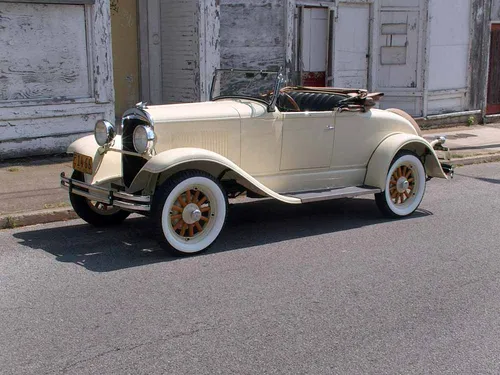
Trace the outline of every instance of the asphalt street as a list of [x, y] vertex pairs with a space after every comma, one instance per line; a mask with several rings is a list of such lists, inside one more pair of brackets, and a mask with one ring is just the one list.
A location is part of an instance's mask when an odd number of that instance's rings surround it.
[[180, 259], [167, 256], [150, 235], [148, 219], [130, 218], [122, 226], [101, 230], [78, 221], [0, 231], [0, 373], [8, 374], [500, 374], [500, 163], [460, 167], [453, 181], [430, 180], [421, 209], [408, 219], [391, 221], [381, 218], [372, 197], [296, 206], [290, 206], [267, 200], [233, 204], [226, 228], [217, 244], [205, 255]]

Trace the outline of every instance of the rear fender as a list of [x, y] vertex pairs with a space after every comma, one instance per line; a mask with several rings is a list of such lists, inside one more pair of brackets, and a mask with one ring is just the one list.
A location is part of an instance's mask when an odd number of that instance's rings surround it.
[[[157, 184], [162, 183], [171, 176], [176, 173], [183, 170], [195, 169], [202, 170], [216, 177], [225, 174], [232, 174], [238, 183], [250, 190], [265, 196], [271, 197], [283, 202], [291, 204], [301, 204], [301, 199], [281, 195], [268, 188], [228, 159], [216, 153], [204, 149], [192, 148], [178, 148], [166, 151], [155, 156], [147, 162], [135, 178], [128, 191], [135, 192], [145, 189], [150, 189], [149, 193], [155, 193], [152, 191]], [[150, 186], [153, 182], [155, 186]]]
[[432, 147], [425, 139], [413, 134], [397, 133], [389, 136], [382, 141], [373, 154], [368, 164], [365, 180], [365, 185], [376, 187], [385, 190], [386, 177], [391, 163], [397, 153], [401, 150], [407, 150], [413, 152], [421, 157], [425, 155], [425, 162], [424, 167], [427, 175], [431, 177], [447, 179], [448, 178], [442, 168], [438, 158]]

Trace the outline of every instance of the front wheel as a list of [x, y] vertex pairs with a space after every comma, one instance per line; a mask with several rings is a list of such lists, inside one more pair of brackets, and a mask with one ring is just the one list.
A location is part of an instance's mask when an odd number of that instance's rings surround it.
[[410, 215], [419, 207], [424, 195], [426, 184], [426, 173], [421, 161], [415, 154], [407, 151], [402, 151], [397, 154], [390, 167], [386, 178], [385, 191], [375, 194], [375, 198], [377, 206], [385, 216], [392, 217], [402, 217]]
[[205, 172], [192, 170], [193, 171], [184, 171], [168, 179], [156, 192], [153, 202], [152, 216], [158, 231], [162, 236], [167, 249], [174, 255], [191, 255], [202, 252], [212, 245], [219, 235], [224, 225], [228, 209], [228, 200], [221, 184], [212, 176]]
[[[122, 223], [130, 214], [130, 212], [124, 211], [116, 207], [110, 206], [100, 202], [90, 200], [84, 197], [70, 193], [70, 201], [74, 210], [81, 219], [94, 226], [98, 227], [102, 227], [114, 225]], [[82, 172], [74, 171], [71, 178], [78, 181], [84, 182], [84, 176]]]

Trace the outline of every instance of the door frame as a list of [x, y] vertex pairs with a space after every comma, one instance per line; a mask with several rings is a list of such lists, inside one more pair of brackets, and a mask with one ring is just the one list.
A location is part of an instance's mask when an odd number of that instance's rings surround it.
[[492, 78], [492, 60], [494, 56], [492, 49], [492, 40], [494, 31], [500, 31], [500, 22], [492, 22], [490, 28], [489, 48], [488, 69], [486, 89], [486, 96], [485, 101], [486, 109], [485, 111], [486, 115], [493, 115], [500, 114], [500, 104], [489, 105], [489, 97], [490, 85]]
[[[162, 49], [161, 16], [160, 8], [162, 0], [149, 0], [147, 1], [138, 1], [138, 24], [140, 59], [140, 92], [141, 100], [154, 104], [162, 104], [163, 100]], [[220, 68], [220, 0], [192, 0], [198, 2], [199, 15], [198, 24], [199, 74], [198, 83], [200, 96], [198, 100], [209, 100], [210, 87], [215, 69]]]
[[326, 57], [325, 65], [326, 67], [325, 86], [328, 86], [333, 80], [333, 57], [332, 52], [334, 48], [334, 28], [336, 9], [337, 5], [333, 2], [318, 2], [303, 0], [297, 0], [294, 6], [293, 11], [294, 18], [293, 37], [293, 70], [299, 74], [298, 80], [297, 84], [302, 85], [302, 42], [301, 38], [302, 34], [303, 18], [304, 8], [315, 8], [327, 10], [328, 15], [327, 22], [327, 34]]

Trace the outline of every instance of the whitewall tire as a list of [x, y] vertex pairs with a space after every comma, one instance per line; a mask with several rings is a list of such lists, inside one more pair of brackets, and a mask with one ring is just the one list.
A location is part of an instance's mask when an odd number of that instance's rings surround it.
[[153, 219], [158, 230], [162, 237], [163, 243], [169, 251], [175, 255], [191, 255], [202, 252], [210, 247], [218, 237], [225, 223], [228, 209], [228, 202], [226, 193], [218, 181], [212, 176], [202, 171], [191, 170], [182, 172], [168, 179], [156, 192], [153, 203]]
[[404, 217], [413, 213], [419, 206], [424, 196], [426, 184], [426, 173], [421, 161], [416, 155], [408, 151], [401, 151], [395, 156], [387, 174], [384, 191], [375, 195], [377, 205], [383, 214], [390, 217]]
[[[100, 227], [115, 225], [122, 223], [131, 213], [109, 205], [95, 201], [92, 201], [84, 197], [71, 193], [70, 192], [69, 196], [72, 207], [79, 217], [93, 226]], [[72, 175], [72, 179], [83, 182], [85, 181], [83, 172], [74, 171]]]

